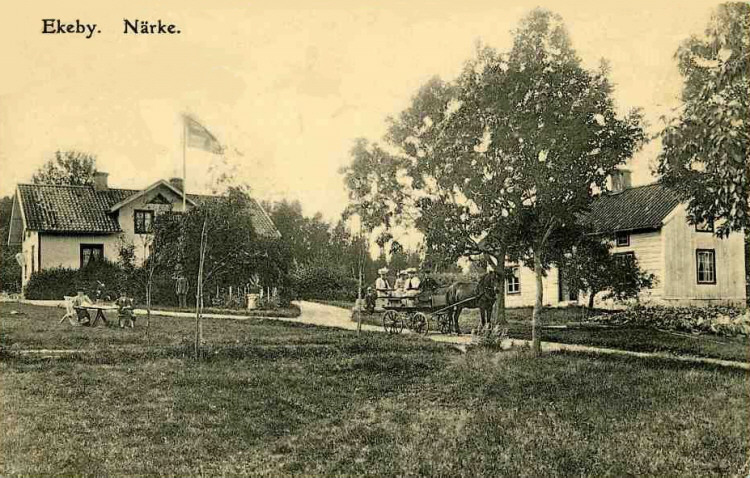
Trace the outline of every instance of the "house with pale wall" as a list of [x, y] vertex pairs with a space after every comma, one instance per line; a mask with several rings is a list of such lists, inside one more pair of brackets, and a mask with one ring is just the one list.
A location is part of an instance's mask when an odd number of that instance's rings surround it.
[[[734, 233], [725, 238], [719, 238], [714, 234], [713, 225], [690, 225], [686, 207], [673, 191], [659, 183], [630, 187], [629, 171], [622, 171], [614, 177], [613, 192], [602, 194], [593, 204], [583, 220], [592, 228], [593, 233], [611, 238], [614, 246], [612, 252], [626, 260], [633, 257], [642, 269], [655, 275], [656, 282], [653, 288], [641, 292], [639, 302], [643, 303], [675, 306], [742, 305], [746, 303], [745, 256], [744, 233]], [[510, 307], [533, 306], [535, 301], [536, 283], [533, 269], [508, 263], [513, 272], [506, 282], [506, 305]], [[546, 306], [559, 306], [588, 303], [587, 297], [577, 291], [569, 290], [564, 279], [564, 272], [553, 266], [543, 280], [543, 301]], [[601, 307], [610, 307], [616, 304], [602, 302], [598, 295], [594, 305]]]
[[[141, 263], [147, 256], [154, 217], [163, 211], [170, 210], [179, 212], [183, 210], [182, 179], [160, 180], [141, 190], [109, 188], [107, 172], [97, 172], [92, 186], [43, 185], [39, 184], [18, 184], [14, 195], [8, 241], [10, 245], [21, 245], [22, 285], [26, 284], [34, 272], [59, 267], [78, 269], [93, 260], [118, 261], [120, 248], [123, 243], [135, 245], [135, 263]], [[269, 216], [257, 201], [252, 200], [250, 204], [254, 227], [259, 234], [268, 237], [281, 237]], [[186, 209], [195, 207], [212, 196], [186, 194]]]

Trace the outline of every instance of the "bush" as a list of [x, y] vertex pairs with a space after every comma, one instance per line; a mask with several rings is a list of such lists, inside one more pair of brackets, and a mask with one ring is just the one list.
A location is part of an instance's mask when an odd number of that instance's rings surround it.
[[121, 267], [114, 263], [106, 261], [100, 261], [91, 263], [82, 269], [58, 268], [48, 269], [33, 273], [24, 291], [26, 299], [41, 300], [60, 300], [65, 296], [75, 295], [78, 290], [82, 290], [92, 299], [114, 299], [119, 296], [119, 291], [126, 283], [126, 277]]
[[746, 309], [726, 306], [691, 307], [637, 306], [630, 309], [612, 314], [592, 317], [590, 321], [618, 325], [627, 325], [659, 328], [698, 334], [703, 333], [709, 333], [726, 336], [744, 335], [750, 336], [750, 315]]
[[291, 275], [292, 288], [296, 298], [305, 300], [310, 299], [335, 300], [341, 300], [352, 301], [357, 298], [358, 280], [347, 276], [340, 271], [321, 265], [310, 265], [308, 266], [301, 266]]

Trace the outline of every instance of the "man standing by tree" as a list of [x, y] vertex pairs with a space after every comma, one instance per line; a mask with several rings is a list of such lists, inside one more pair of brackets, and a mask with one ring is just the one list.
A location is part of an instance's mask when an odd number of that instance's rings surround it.
[[189, 287], [189, 282], [183, 271], [181, 264], [177, 264], [176, 283], [176, 293], [178, 297], [179, 307], [182, 309], [187, 308], [187, 300], [186, 300]]

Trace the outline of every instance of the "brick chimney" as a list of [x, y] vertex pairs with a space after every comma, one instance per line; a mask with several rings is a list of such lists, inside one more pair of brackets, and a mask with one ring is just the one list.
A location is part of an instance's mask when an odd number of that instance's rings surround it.
[[94, 187], [95, 191], [103, 191], [108, 189], [108, 177], [109, 173], [99, 171], [95, 171], [94, 176]]
[[174, 177], [169, 179], [169, 183], [174, 187], [180, 191], [184, 191], [184, 181], [182, 178]]
[[610, 178], [611, 182], [610, 192], [613, 194], [618, 194], [631, 187], [631, 172], [629, 169], [621, 168], [617, 169], [612, 173]]

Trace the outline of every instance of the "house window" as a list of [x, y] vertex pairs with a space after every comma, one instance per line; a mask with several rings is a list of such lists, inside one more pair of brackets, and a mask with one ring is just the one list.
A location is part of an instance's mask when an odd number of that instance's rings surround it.
[[103, 244], [80, 244], [80, 267], [83, 268], [90, 263], [96, 261], [101, 261], [104, 257], [103, 248]]
[[31, 268], [31, 273], [32, 275], [35, 271], [35, 247], [33, 244], [31, 247], [31, 262], [30, 260]]
[[153, 232], [153, 226], [154, 212], [150, 210], [134, 210], [134, 232], [137, 234], [149, 234]]
[[712, 249], [697, 249], [696, 254], [697, 282], [699, 284], [716, 284], [716, 270], [715, 251]]
[[631, 264], [635, 262], [635, 253], [633, 252], [627, 252], [625, 253], [619, 253], [613, 254], [614, 259], [618, 261], [619, 261], [624, 265]]
[[619, 247], [625, 247], [630, 245], [630, 235], [627, 233], [618, 232], [617, 234], [616, 232], [616, 246]]
[[712, 221], [703, 221], [701, 222], [696, 224], [695, 227], [696, 232], [706, 232], [713, 233], [714, 231], [714, 222]]
[[512, 267], [509, 271], [506, 278], [507, 286], [507, 294], [516, 294], [520, 293], [520, 271], [519, 267]]

